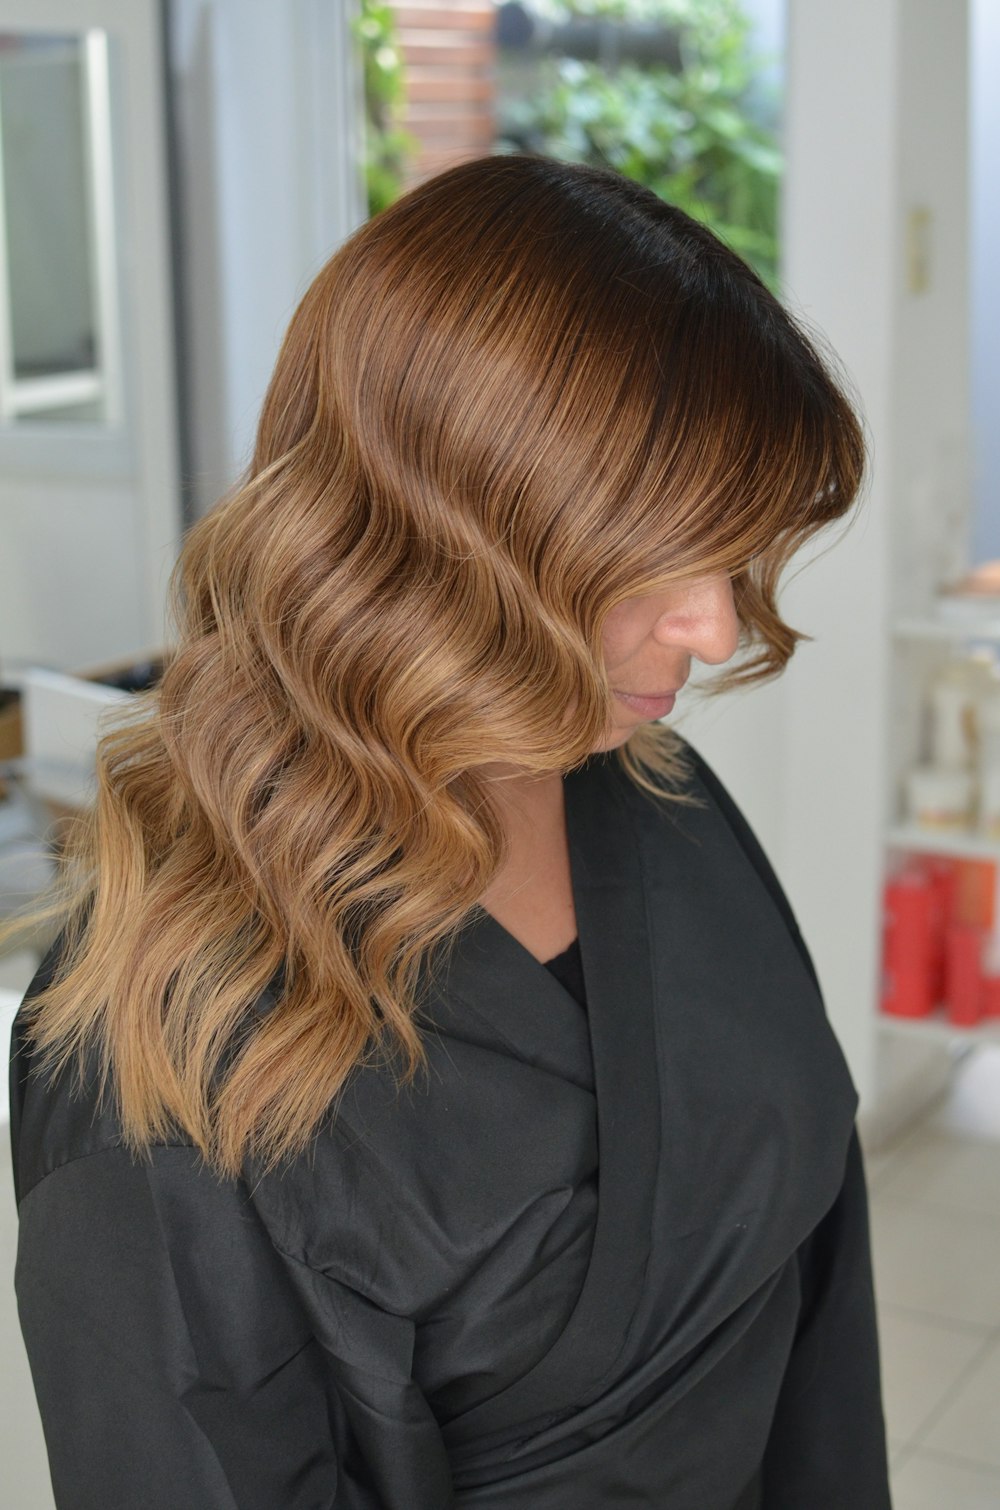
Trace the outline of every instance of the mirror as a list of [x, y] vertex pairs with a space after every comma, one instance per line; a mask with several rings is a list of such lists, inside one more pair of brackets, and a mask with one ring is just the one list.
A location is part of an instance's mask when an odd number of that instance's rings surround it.
[[119, 414], [119, 352], [107, 32], [92, 29], [76, 35], [0, 32], [0, 423], [10, 426], [115, 422]]

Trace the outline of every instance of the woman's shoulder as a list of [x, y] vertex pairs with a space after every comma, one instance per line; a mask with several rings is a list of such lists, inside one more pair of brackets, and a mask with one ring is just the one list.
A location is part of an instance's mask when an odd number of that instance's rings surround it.
[[[152, 1241], [171, 1245], [208, 1224], [239, 1250], [266, 1248], [391, 1310], [418, 1314], [459, 1281], [470, 1256], [453, 1234], [488, 1229], [510, 1212], [512, 1222], [538, 1194], [532, 1183], [541, 1179], [554, 1194], [586, 1186], [594, 1164], [587, 1093], [503, 1052], [475, 1016], [429, 1026], [425, 1036], [427, 1066], [409, 1083], [401, 1083], [398, 1065], [374, 1058], [356, 1068], [305, 1148], [272, 1168], [251, 1154], [237, 1178], [223, 1178], [208, 1166], [192, 1140], [179, 1131], [134, 1154], [125, 1146], [111, 1095], [101, 1096], [96, 1069], [77, 1081], [69, 1071], [48, 1076], [39, 1069], [20, 1013], [11, 1039], [12, 1139], [16, 1193], [26, 1228], [54, 1230], [74, 1212], [113, 1213], [119, 1200], [122, 1220], [132, 1227], [142, 1219]], [[279, 981], [273, 980], [253, 1008], [264, 1015], [280, 1001]], [[539, 1117], [512, 1121], [510, 1106], [528, 1096]], [[41, 989], [52, 965], [51, 950], [25, 997]]]
[[101, 1077], [93, 1055], [71, 1063], [56, 1072], [45, 1066], [35, 1049], [29, 1029], [28, 1006], [51, 983], [65, 945], [64, 933], [59, 934], [46, 950], [28, 986], [13, 1021], [10, 1042], [9, 1073], [10, 1132], [15, 1194], [19, 1206], [45, 1179], [60, 1169], [120, 1147], [122, 1139], [114, 1113], [101, 1089]]
[[[202, 1159], [194, 1138], [178, 1125], [149, 1141], [140, 1152], [128, 1150], [116, 1104], [113, 1072], [103, 1077], [95, 1048], [53, 1070], [38, 1052], [30, 1029], [30, 1004], [52, 981], [64, 944], [64, 936], [60, 933], [44, 954], [15, 1015], [11, 1031], [9, 1069], [11, 1139], [16, 1197], [19, 1205], [47, 1178], [83, 1161], [94, 1161], [105, 1155], [103, 1162], [117, 1168], [125, 1159], [150, 1171], [160, 1162], [194, 1169]], [[277, 1005], [283, 992], [280, 971], [248, 1007], [249, 1014], [263, 1017]], [[318, 1135], [328, 1155], [336, 1148], [350, 1146], [350, 1133], [331, 1116]], [[259, 1183], [260, 1171], [248, 1160], [248, 1177]], [[300, 1157], [303, 1164], [315, 1158], [315, 1146]]]
[[[353, 1131], [333, 1116], [320, 1128], [308, 1150], [271, 1170], [248, 1156], [238, 1177], [218, 1173], [181, 1128], [153, 1139], [137, 1151], [126, 1144], [110, 1087], [102, 1084], [93, 1058], [52, 1072], [37, 1062], [23, 1006], [15, 1017], [11, 1040], [11, 1153], [23, 1251], [35, 1253], [35, 1262], [88, 1271], [95, 1227], [104, 1228], [107, 1240], [127, 1243], [146, 1267], [162, 1258], [176, 1271], [178, 1252], [214, 1245], [233, 1272], [247, 1263], [269, 1265], [272, 1256], [307, 1263], [311, 1242], [320, 1231], [326, 1235], [326, 1251], [358, 1273], [354, 1255], [373, 1248], [369, 1232], [384, 1220], [382, 1184], [363, 1168]], [[25, 1003], [41, 989], [51, 966], [51, 950], [28, 988]], [[71, 1231], [81, 1235], [78, 1249], [66, 1239]], [[358, 1195], [367, 1178], [366, 1199]]]
[[[758, 883], [780, 915], [818, 992], [821, 988], [816, 970], [788, 895], [762, 841], [728, 785], [702, 751], [676, 730], [671, 731], [684, 774], [680, 784], [653, 779], [663, 798], [654, 805], [647, 792], [639, 790], [623, 771], [617, 772], [619, 784], [634, 811], [638, 838], [655, 865], [661, 839], [669, 840], [678, 835], [700, 846], [708, 844], [715, 865], [730, 866], [735, 860]], [[669, 800], [669, 791], [680, 791], [694, 802], [681, 804]]]

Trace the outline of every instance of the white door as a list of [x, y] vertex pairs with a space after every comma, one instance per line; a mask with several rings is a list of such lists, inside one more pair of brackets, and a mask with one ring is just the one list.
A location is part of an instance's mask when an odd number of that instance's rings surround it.
[[166, 578], [177, 554], [181, 533], [161, 15], [158, 0], [0, 0], [0, 674], [12, 682], [24, 663], [74, 670], [162, 644]]

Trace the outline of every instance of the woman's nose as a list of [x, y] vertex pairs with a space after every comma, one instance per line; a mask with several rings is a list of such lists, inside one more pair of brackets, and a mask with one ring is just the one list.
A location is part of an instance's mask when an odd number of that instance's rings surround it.
[[673, 599], [670, 609], [658, 619], [653, 632], [656, 639], [662, 644], [681, 645], [699, 660], [708, 664], [721, 664], [729, 660], [738, 649], [740, 626], [736, 611], [731, 578], [726, 573], [719, 573], [702, 579], [686, 588], [682, 597]]

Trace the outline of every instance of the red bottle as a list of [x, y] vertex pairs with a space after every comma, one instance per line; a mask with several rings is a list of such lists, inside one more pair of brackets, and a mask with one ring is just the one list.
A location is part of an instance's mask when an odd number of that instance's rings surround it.
[[919, 857], [915, 863], [928, 875], [933, 890], [935, 903], [932, 928], [931, 991], [935, 1004], [943, 1001], [945, 993], [945, 937], [948, 924], [956, 917], [959, 872], [955, 861], [952, 857], [930, 855]]
[[952, 920], [968, 924], [976, 924], [987, 930], [993, 926], [995, 910], [996, 864], [992, 860], [970, 859], [964, 858], [953, 861], [956, 880], [952, 908]]
[[1000, 976], [991, 974], [985, 976], [983, 982], [982, 1008], [984, 1017], [1000, 1017]]
[[946, 943], [945, 996], [947, 1018], [950, 1023], [963, 1027], [975, 1025], [983, 1015], [983, 958], [986, 930], [977, 923], [952, 922], [947, 930]]
[[908, 863], [886, 881], [883, 892], [883, 917], [881, 1011], [908, 1018], [924, 1016], [932, 1011], [938, 999], [938, 980], [941, 974], [940, 941], [941, 900], [940, 892], [925, 869], [917, 864]]

